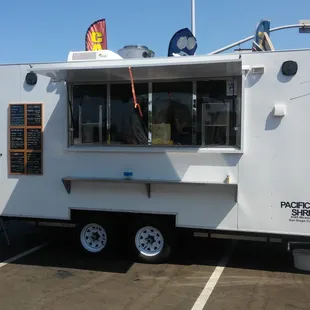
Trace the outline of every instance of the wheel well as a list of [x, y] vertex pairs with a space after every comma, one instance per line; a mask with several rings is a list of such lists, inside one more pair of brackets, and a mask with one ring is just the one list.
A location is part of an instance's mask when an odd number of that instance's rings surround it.
[[75, 223], [79, 223], [84, 222], [95, 220], [106, 219], [113, 221], [118, 224], [125, 226], [127, 226], [137, 221], [141, 222], [149, 220], [147, 219], [158, 220], [159, 222], [163, 222], [172, 227], [175, 227], [176, 217], [175, 215], [165, 214], [140, 213], [126, 212], [104, 211], [79, 210], [71, 209], [71, 221]]

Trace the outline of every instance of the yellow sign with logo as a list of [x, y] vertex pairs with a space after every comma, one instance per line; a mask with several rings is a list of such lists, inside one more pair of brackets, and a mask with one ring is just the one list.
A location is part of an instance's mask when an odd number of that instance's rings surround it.
[[102, 45], [103, 39], [103, 34], [101, 32], [95, 31], [97, 32], [92, 32], [91, 35], [91, 40], [93, 44], [92, 49], [93, 51], [97, 50], [101, 50], [103, 49]]

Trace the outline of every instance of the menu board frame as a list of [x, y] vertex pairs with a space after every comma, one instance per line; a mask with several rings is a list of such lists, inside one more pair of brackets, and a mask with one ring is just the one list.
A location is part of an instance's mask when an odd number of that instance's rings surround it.
[[[28, 103], [9, 103], [8, 114], [8, 122], [9, 126], [8, 131], [8, 149], [9, 153], [8, 160], [8, 169], [10, 175], [43, 175], [43, 116], [43, 102], [30, 102]], [[11, 129], [24, 129], [24, 149], [17, 149], [11, 148]], [[36, 173], [29, 173], [27, 170], [27, 159], [29, 153], [40, 153], [41, 162], [40, 163], [40, 172]], [[22, 173], [12, 172], [11, 159], [11, 153], [23, 153], [24, 157], [24, 172]], [[13, 106], [23, 106], [24, 112], [24, 124], [16, 126], [11, 125], [11, 111]], [[41, 134], [40, 139], [40, 148], [32, 149], [28, 149], [28, 138], [27, 134], [29, 129], [39, 129]], [[29, 106], [40, 106], [40, 124], [33, 126], [28, 125], [27, 113]]]

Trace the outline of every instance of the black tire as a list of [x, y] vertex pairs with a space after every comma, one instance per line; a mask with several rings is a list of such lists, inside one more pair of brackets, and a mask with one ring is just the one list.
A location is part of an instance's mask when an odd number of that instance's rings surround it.
[[[136, 223], [132, 226], [130, 237], [131, 238], [130, 243], [134, 255], [137, 260], [143, 263], [153, 264], [157, 264], [166, 262], [171, 257], [173, 250], [175, 242], [175, 237], [173, 228], [168, 224], [161, 222], [157, 220], [150, 220]], [[157, 245], [160, 239], [161, 241], [163, 236], [163, 245], [159, 246], [160, 250], [153, 247], [154, 251], [158, 251], [158, 253], [154, 253], [151, 255], [147, 255], [142, 248], [137, 248], [136, 241], [136, 237], [139, 232], [141, 232], [142, 228], [145, 228], [145, 231], [149, 231], [151, 234], [151, 229], [154, 228], [153, 236], [157, 239]], [[156, 232], [159, 231], [159, 234]]]
[[[110, 226], [105, 223], [105, 221], [92, 220], [88, 220], [77, 225], [77, 232], [76, 237], [79, 244], [80, 249], [85, 253], [92, 255], [97, 255], [108, 252], [110, 248], [111, 244], [111, 230]], [[98, 233], [96, 236], [96, 229]], [[97, 238], [99, 234], [99, 239]]]

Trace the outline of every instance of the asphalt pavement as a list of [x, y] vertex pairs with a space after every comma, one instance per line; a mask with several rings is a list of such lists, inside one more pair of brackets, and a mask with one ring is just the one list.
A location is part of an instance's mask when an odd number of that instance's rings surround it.
[[[0, 233], [0, 292], [0, 309], [13, 310], [17, 309], [48, 310], [81, 309], [136, 310], [174, 309], [183, 310], [223, 309], [243, 309], [248, 310], [271, 309], [310, 309], [310, 274], [294, 269], [292, 257], [280, 245], [239, 241], [235, 246], [228, 240], [207, 240], [195, 237], [179, 250], [168, 264], [150, 265], [133, 262], [127, 252], [120, 250], [107, 256], [90, 256], [81, 252], [78, 247], [70, 242], [72, 237], [67, 230], [44, 228], [38, 228], [31, 225], [16, 223], [9, 223], [8, 230], [11, 246], [7, 247], [3, 233]], [[46, 245], [25, 255], [20, 254], [46, 243]], [[9, 263], [4, 262], [19, 255]], [[223, 266], [223, 258], [227, 262]]]

